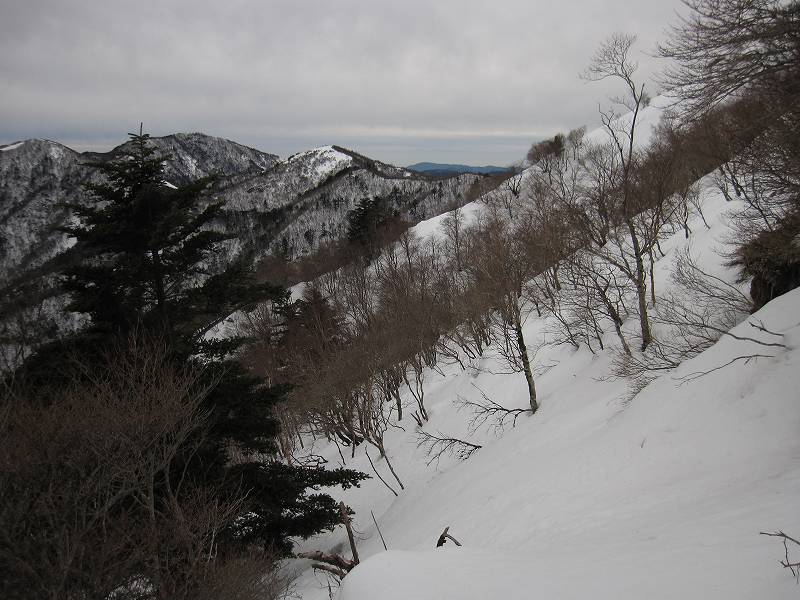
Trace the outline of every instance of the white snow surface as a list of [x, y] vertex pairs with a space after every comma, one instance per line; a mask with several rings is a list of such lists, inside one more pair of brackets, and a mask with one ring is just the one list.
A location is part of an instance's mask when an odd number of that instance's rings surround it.
[[[370, 557], [343, 581], [341, 599], [482, 598], [797, 598], [798, 589], [792, 577], [777, 565], [784, 549], [773, 539], [758, 535], [758, 531], [800, 527], [797, 505], [800, 494], [800, 411], [797, 400], [800, 290], [774, 301], [756, 316], [785, 335], [789, 348], [770, 359], [719, 371], [681, 387], [669, 376], [655, 382], [622, 412], [601, 383], [593, 392], [586, 376], [602, 367], [603, 359], [585, 356], [568, 361], [576, 371], [548, 379], [548, 392], [540, 413], [466, 461], [444, 472], [378, 521], [393, 550]], [[729, 338], [679, 369], [684, 373], [715, 368], [742, 352], [741, 344]], [[465, 547], [432, 549], [438, 532], [446, 525]], [[751, 335], [752, 328], [740, 324], [738, 334]]]
[[[425, 402], [431, 417], [424, 427], [484, 445], [465, 462], [449, 456], [427, 466], [428, 457], [415, 444], [415, 423], [408, 417], [386, 433], [387, 453], [406, 489], [400, 490], [382, 458], [375, 466], [399, 495], [395, 497], [373, 474], [362, 444], [351, 459], [350, 448], [342, 448], [346, 465], [374, 476], [359, 488], [332, 493], [353, 508], [361, 564], [348, 574], [337, 593], [340, 600], [535, 598], [653, 599], [658, 598], [797, 598], [800, 591], [793, 577], [778, 564], [785, 552], [781, 543], [758, 532], [779, 530], [800, 535], [800, 289], [774, 300], [748, 319], [782, 335], [775, 337], [742, 322], [732, 332], [786, 345], [768, 348], [726, 336], [709, 349], [656, 380], [626, 405], [627, 382], [611, 378], [611, 353], [544, 344], [535, 355], [534, 367], [541, 406], [535, 416], [524, 416], [500, 433], [484, 426], [471, 434], [467, 422], [470, 415], [453, 406], [458, 396], [479, 400], [479, 389], [506, 407], [526, 407], [527, 389], [523, 374], [498, 374], [503, 368], [489, 356], [478, 360], [471, 369], [443, 365], [444, 376], [430, 370], [425, 377]], [[693, 219], [689, 241], [679, 231], [661, 245], [667, 255], [655, 265], [656, 290], [665, 290], [676, 252], [688, 245], [700, 267], [731, 282], [736, 278], [719, 254], [728, 231], [725, 215], [742, 207], [725, 201], [709, 176], [700, 182], [704, 213], [712, 229]], [[307, 600], [329, 598], [326, 577], [310, 568], [310, 561], [296, 560], [297, 592]], [[297, 544], [299, 550], [315, 549], [349, 554], [345, 532], [341, 528]], [[526, 341], [532, 350], [547, 340], [547, 321], [532, 314], [525, 326]], [[307, 450], [324, 457], [332, 468], [343, 463], [335, 446], [318, 442]], [[464, 546], [433, 548], [445, 526]], [[418, 234], [435, 235], [442, 216], [417, 226]], [[755, 353], [771, 355], [717, 369], [736, 357]], [[385, 552], [369, 512], [373, 511], [390, 550]], [[687, 383], [678, 378], [704, 370], [712, 372]], [[604, 337], [606, 348], [616, 346], [613, 330]], [[636, 331], [635, 315], [624, 326], [628, 332]], [[474, 219], [477, 206], [465, 210]]]
[[[444, 239], [444, 233], [442, 227], [442, 222], [452, 213], [448, 212], [421, 222], [411, 228], [411, 232], [420, 239]], [[468, 227], [475, 223], [486, 206], [480, 202], [476, 201], [467, 204], [460, 208], [462, 214], [464, 219], [463, 226]]]

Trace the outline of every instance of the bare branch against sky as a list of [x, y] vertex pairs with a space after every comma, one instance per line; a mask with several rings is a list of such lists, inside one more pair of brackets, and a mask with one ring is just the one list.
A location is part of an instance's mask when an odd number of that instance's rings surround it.
[[[337, 143], [399, 165], [422, 160], [506, 164], [521, 158], [532, 141], [580, 125], [597, 123], [597, 105], [604, 95], [603, 87], [587, 87], [576, 75], [584, 69], [597, 45], [615, 30], [638, 35], [637, 52], [650, 52], [681, 6], [679, 0], [497, 0], [492, 2], [471, 0], [137, 0], [0, 0], [0, 144], [37, 136], [53, 139], [79, 149], [110, 149], [141, 121], [154, 136], [179, 131], [204, 131], [282, 155], [323, 144]], [[643, 75], [661, 67], [645, 54], [637, 56]]]

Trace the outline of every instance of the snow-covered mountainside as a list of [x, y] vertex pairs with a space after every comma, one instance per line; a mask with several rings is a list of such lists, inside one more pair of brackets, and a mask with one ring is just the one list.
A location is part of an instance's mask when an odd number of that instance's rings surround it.
[[[183, 185], [212, 174], [224, 176], [265, 171], [273, 166], [278, 160], [278, 156], [260, 151], [229, 140], [200, 133], [179, 133], [162, 137], [151, 138], [152, 144], [160, 153], [172, 158], [165, 163], [165, 180], [174, 185]], [[128, 150], [130, 141], [112, 150], [110, 156], [100, 155], [100, 160], [106, 160]]]
[[[96, 178], [96, 170], [85, 163], [107, 161], [125, 152], [125, 144], [107, 153], [79, 153], [57, 142], [35, 139], [0, 147], [0, 283], [23, 270], [39, 265], [52, 258], [69, 245], [68, 238], [53, 230], [69, 218], [68, 211], [58, 205], [63, 202], [81, 202], [86, 198], [84, 184]], [[152, 145], [161, 153], [171, 158], [165, 164], [165, 176], [168, 183], [180, 185], [214, 173], [226, 176], [262, 171], [269, 168], [277, 161], [277, 157], [221, 138], [194, 133], [151, 138]]]
[[53, 227], [64, 223], [69, 213], [58, 204], [80, 193], [82, 184], [88, 180], [88, 172], [80, 164], [80, 154], [56, 142], [35, 139], [10, 145], [0, 149], [0, 230], [0, 283], [6, 280], [16, 271], [33, 266], [51, 258], [63, 250], [67, 244], [65, 237], [52, 231]]
[[[472, 187], [481, 180], [481, 176], [467, 175], [438, 180], [375, 161], [343, 148], [330, 146], [303, 152], [284, 160], [229, 141], [200, 134], [177, 134], [151, 140], [159, 152], [170, 157], [165, 163], [165, 183], [177, 186], [211, 174], [219, 175], [208, 198], [224, 202], [223, 220], [214, 225], [234, 235], [208, 266], [215, 270], [237, 256], [253, 262], [274, 253], [293, 258], [316, 251], [322, 243], [343, 239], [347, 235], [348, 213], [361, 201], [383, 199], [387, 207], [413, 224], [467, 202]], [[56, 229], [70, 221], [71, 213], [59, 203], [86, 201], [85, 183], [98, 179], [97, 171], [85, 163], [108, 161], [126, 151], [123, 145], [106, 154], [76, 152], [54, 141], [30, 140], [0, 147], [0, 316], [0, 337], [18, 338], [15, 317], [38, 306], [36, 319], [50, 335], [78, 326], [63, 314], [66, 298], [58, 295], [54, 277], [70, 259], [71, 239]]]
[[297, 154], [275, 164], [273, 168], [262, 173], [232, 177], [221, 181], [214, 193], [216, 197], [225, 201], [232, 228], [236, 231], [245, 246], [253, 249], [256, 257], [275, 252], [295, 257], [313, 252], [323, 242], [341, 239], [346, 235], [348, 213], [363, 199], [385, 198], [390, 207], [413, 224], [467, 202], [469, 189], [482, 178], [477, 175], [462, 175], [445, 179], [435, 179], [370, 159], [352, 151], [336, 146], [326, 146]]
[[[238, 236], [239, 240], [229, 248], [255, 259], [277, 250], [295, 257], [315, 250], [322, 241], [340, 239], [346, 232], [347, 213], [361, 200], [378, 196], [389, 198], [391, 207], [414, 223], [466, 202], [467, 192], [480, 176], [467, 175], [441, 180], [436, 180], [367, 158], [343, 148], [328, 146], [300, 153], [280, 162], [275, 155], [261, 152], [224, 139], [193, 133], [150, 138], [157, 150], [171, 158], [165, 164], [165, 181], [172, 185], [180, 185], [211, 174], [220, 175], [212, 196], [225, 202], [227, 222], [220, 225]], [[70, 218], [59, 202], [85, 200], [84, 184], [96, 177], [96, 171], [84, 163], [110, 160], [124, 152], [126, 144], [106, 153], [78, 153], [56, 142], [45, 140], [29, 140], [0, 147], [0, 282], [7, 281], [24, 270], [40, 265], [62, 252], [69, 244], [68, 238], [54, 230]]]
[[[339, 494], [352, 509], [361, 564], [346, 576], [335, 597], [345, 600], [532, 598], [666, 599], [685, 598], [797, 598], [795, 578], [778, 564], [784, 557], [783, 544], [759, 531], [800, 532], [800, 405], [797, 400], [800, 383], [800, 289], [769, 302], [708, 349], [652, 381], [629, 402], [628, 380], [612, 376], [614, 351], [620, 344], [612, 330], [603, 335], [604, 350], [552, 344], [553, 319], [532, 313], [523, 327], [529, 347], [535, 350], [534, 367], [541, 406], [538, 411], [498, 430], [490, 423], [470, 428], [470, 411], [458, 399], [481, 401], [481, 392], [507, 408], [527, 408], [528, 393], [523, 373], [508, 374], [505, 364], [489, 355], [470, 361], [465, 370], [454, 364], [426, 371], [424, 394], [430, 417], [423, 430], [466, 440], [481, 447], [467, 461], [446, 455], [435, 461], [418, 444], [418, 427], [408, 418], [387, 430], [384, 446], [405, 488], [395, 497], [378, 478], [362, 445], [352, 456], [321, 440], [306, 450], [334, 466], [345, 464], [374, 476], [360, 487]], [[719, 255], [729, 234], [728, 221], [744, 205], [725, 200], [711, 176], [698, 182], [705, 225], [700, 214], [688, 222], [689, 236], [679, 229], [660, 243], [665, 255], [653, 265], [657, 290], [670, 288], [676, 257], [687, 250], [702, 270], [735, 286], [736, 274]], [[306, 600], [330, 598], [329, 579], [300, 559], [287, 566], [302, 572], [296, 589]], [[341, 529], [301, 543], [303, 549], [349, 553], [346, 533]], [[416, 226], [419, 237], [440, 236], [441, 216]], [[444, 527], [463, 545], [434, 548]], [[377, 472], [394, 485], [387, 463], [372, 456]], [[467, 206], [467, 221], [475, 219], [486, 207], [480, 202]], [[624, 323], [625, 331], [636, 331], [635, 315]], [[644, 115], [655, 123], [657, 107]], [[404, 402], [415, 404], [407, 391]]]

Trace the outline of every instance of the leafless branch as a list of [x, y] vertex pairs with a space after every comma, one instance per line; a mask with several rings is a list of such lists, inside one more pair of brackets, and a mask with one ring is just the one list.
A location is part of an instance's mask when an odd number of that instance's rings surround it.
[[397, 492], [387, 483], [377, 470], [370, 456], [367, 448], [365, 448], [365, 452], [369, 462], [374, 472], [381, 482], [396, 496], [398, 496]]
[[373, 511], [371, 509], [370, 511], [371, 515], [383, 545], [384, 549], [384, 550], [388, 550], [386, 542], [379, 527]]
[[774, 355], [753, 354], [751, 355], [737, 356], [724, 364], [706, 371], [694, 372], [675, 379], [681, 382], [681, 384], [690, 382], [709, 374], [723, 369], [739, 361], [744, 361], [746, 365], [751, 361], [760, 358], [774, 358]]
[[438, 463], [442, 456], [446, 454], [455, 456], [461, 460], [466, 460], [476, 451], [482, 448], [482, 446], [456, 438], [450, 437], [443, 434], [439, 431], [435, 434], [428, 433], [423, 430], [417, 431], [417, 439], [416, 444], [418, 448], [424, 448], [429, 459], [426, 463], [429, 467], [434, 461]]
[[792, 573], [799, 584], [800, 582], [800, 561], [791, 562], [789, 555], [788, 541], [800, 547], [800, 541], [786, 534], [782, 531], [776, 532], [759, 532], [762, 535], [781, 538], [782, 540], [785, 552], [784, 559], [780, 563], [784, 568], [788, 568]]
[[477, 401], [469, 400], [462, 396], [458, 395], [456, 403], [459, 408], [466, 408], [472, 411], [472, 415], [469, 420], [469, 428], [472, 433], [489, 421], [491, 421], [493, 430], [499, 434], [504, 428], [507, 421], [511, 419], [512, 427], [514, 427], [519, 416], [523, 414], [531, 414], [531, 409], [527, 408], [508, 409], [489, 398], [484, 391], [477, 386], [472, 384], [474, 388], [478, 390], [482, 397], [482, 401]]
[[303, 558], [325, 563], [345, 572], [349, 572], [355, 565], [354, 561], [337, 554], [327, 553], [320, 551], [308, 551], [296, 554], [298, 558]]
[[346, 576], [347, 572], [332, 565], [325, 564], [321, 563], [313, 563], [311, 567], [317, 570], [322, 570], [333, 574], [341, 580]]

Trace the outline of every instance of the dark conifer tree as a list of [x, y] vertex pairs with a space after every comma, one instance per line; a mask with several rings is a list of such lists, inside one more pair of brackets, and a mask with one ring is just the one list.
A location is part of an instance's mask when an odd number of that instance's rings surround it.
[[237, 262], [220, 272], [212, 272], [207, 265], [228, 237], [218, 229], [222, 206], [205, 193], [213, 181], [207, 178], [177, 189], [164, 183], [162, 165], [167, 158], [148, 145], [148, 134], [132, 134], [126, 154], [110, 162], [95, 164], [106, 181], [92, 184], [93, 203], [69, 205], [80, 222], [64, 229], [76, 239], [82, 261], [65, 273], [64, 286], [72, 298], [69, 310], [90, 315], [90, 324], [74, 337], [42, 348], [21, 370], [46, 389], [64, 369], [64, 356], [77, 356], [84, 365], [101, 361], [103, 353], [133, 337], [160, 340], [176, 367], [202, 368], [208, 428], [199, 449], [186, 454], [179, 466], [197, 488], [229, 490], [232, 497], [245, 496], [235, 531], [221, 533], [219, 544], [257, 545], [290, 553], [292, 535], [305, 537], [335, 525], [340, 519], [333, 499], [317, 491], [320, 486], [354, 486], [367, 476], [347, 469], [328, 470], [285, 465], [275, 460], [278, 425], [271, 408], [286, 397], [286, 387], [270, 387], [249, 373], [234, 357], [244, 338], [206, 339], [206, 334], [230, 314], [259, 302], [282, 297], [285, 291], [275, 286], [255, 283], [249, 269]]
[[379, 196], [362, 198], [354, 208], [348, 212], [348, 223], [347, 238], [349, 242], [361, 248], [367, 259], [373, 259], [379, 252], [380, 233], [399, 218], [398, 210], [392, 208], [392, 200], [396, 201], [398, 193], [394, 192], [388, 196], [384, 197]]

